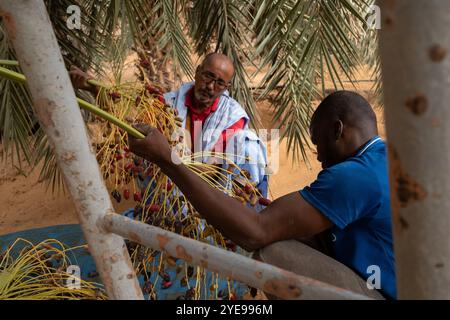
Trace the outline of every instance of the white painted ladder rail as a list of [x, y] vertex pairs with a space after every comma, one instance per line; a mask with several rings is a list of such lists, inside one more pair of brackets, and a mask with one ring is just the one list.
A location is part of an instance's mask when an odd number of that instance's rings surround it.
[[118, 214], [113, 213], [107, 215], [103, 220], [105, 229], [131, 240], [156, 250], [163, 251], [174, 257], [182, 259], [190, 264], [203, 267], [224, 276], [240, 281], [278, 297], [285, 299], [369, 299], [368, 297], [315, 280], [282, 269], [214, 246], [203, 242], [184, 237], [157, 227], [133, 220]]
[[28, 85], [34, 105], [34, 111], [54, 150], [58, 164], [74, 203], [83, 232], [109, 298], [114, 299], [143, 299], [143, 295], [130, 260], [123, 238], [103, 230], [98, 223], [107, 213], [114, 212], [110, 197], [103, 180], [94, 154], [91, 149], [86, 130], [66, 68], [44, 4], [42, 0], [0, 0], [0, 12], [17, 55], [21, 67], [28, 80]]

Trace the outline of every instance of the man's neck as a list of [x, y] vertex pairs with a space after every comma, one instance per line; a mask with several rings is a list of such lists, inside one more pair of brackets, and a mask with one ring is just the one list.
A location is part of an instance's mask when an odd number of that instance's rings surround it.
[[376, 137], [379, 134], [376, 132], [372, 132], [358, 137], [356, 141], [354, 143], [354, 151], [352, 152], [354, 156], [355, 155], [358, 154], [366, 145], [369, 141]]

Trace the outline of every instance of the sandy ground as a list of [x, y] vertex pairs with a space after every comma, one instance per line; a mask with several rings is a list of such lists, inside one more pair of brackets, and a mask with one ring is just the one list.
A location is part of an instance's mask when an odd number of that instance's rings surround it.
[[[77, 223], [75, 209], [69, 195], [61, 192], [53, 194], [51, 189], [46, 189], [44, 185], [38, 182], [40, 167], [36, 168], [33, 172], [28, 172], [27, 168], [20, 170], [12, 166], [11, 161], [7, 160], [0, 163], [0, 235], [16, 231], [53, 225]], [[307, 151], [309, 165], [302, 160], [297, 163], [293, 162], [292, 157], [287, 155], [286, 141], [282, 141], [279, 150], [279, 170], [270, 179], [270, 194], [273, 199], [288, 193], [298, 190], [313, 181], [320, 170], [320, 165], [316, 160], [316, 156], [311, 150]], [[262, 121], [265, 128], [274, 128], [271, 120], [272, 112], [268, 100], [257, 103], [262, 115]], [[358, 84], [357, 90], [373, 104], [374, 102], [373, 95], [370, 90], [372, 84], [368, 82], [362, 82]], [[385, 138], [384, 123], [381, 109], [376, 107], [380, 132], [381, 137]], [[120, 212], [127, 208], [134, 206], [132, 201], [118, 204], [114, 202], [116, 211]], [[369, 77], [363, 75], [362, 80]], [[350, 85], [347, 89], [353, 89]]]

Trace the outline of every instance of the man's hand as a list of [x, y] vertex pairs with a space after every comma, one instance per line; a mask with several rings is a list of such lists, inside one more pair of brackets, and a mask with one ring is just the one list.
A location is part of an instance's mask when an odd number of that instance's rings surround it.
[[88, 83], [88, 80], [92, 78], [85, 72], [75, 66], [71, 66], [69, 73], [72, 84], [75, 90], [76, 89], [87, 90], [95, 95], [97, 91], [97, 89], [95, 86]]
[[136, 138], [128, 134], [129, 147], [130, 151], [143, 158], [160, 166], [171, 163], [171, 149], [169, 144], [165, 136], [157, 129], [148, 125], [142, 124], [137, 124], [133, 126], [147, 137], [140, 139]]

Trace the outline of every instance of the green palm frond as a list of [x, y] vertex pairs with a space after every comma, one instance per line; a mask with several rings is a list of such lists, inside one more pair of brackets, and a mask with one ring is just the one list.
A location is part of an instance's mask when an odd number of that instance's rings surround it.
[[[36, 126], [36, 121], [32, 112], [32, 104], [28, 90], [24, 85], [12, 82], [4, 78], [0, 78], [0, 133], [3, 149], [2, 157], [9, 156], [13, 159], [13, 163], [18, 162], [20, 167], [24, 158], [30, 165], [33, 152], [29, 137], [32, 133], [32, 129]], [[3, 23], [0, 22], [0, 58], [15, 60], [14, 53], [9, 43], [8, 36], [5, 30]], [[20, 71], [19, 66], [9, 66], [11, 70]]]
[[381, 62], [379, 56], [378, 57], [375, 66], [373, 69], [372, 79], [374, 79], [374, 82], [373, 89], [375, 92], [376, 100], [378, 105], [383, 106], [383, 97], [384, 95], [382, 78], [381, 67]]
[[[116, 48], [117, 50], [117, 43], [123, 43], [122, 50], [115, 51], [122, 53], [116, 56], [119, 62], [125, 58], [132, 48], [146, 49], [152, 51], [151, 56], [159, 56], [162, 51], [166, 54], [163, 57], [164, 61], [157, 61], [159, 68], [164, 67], [170, 59], [172, 67], [172, 71], [180, 80], [184, 74], [191, 78], [193, 77], [193, 66], [190, 58], [192, 53], [185, 30], [184, 22], [180, 18], [180, 14], [185, 7], [188, 1], [184, 0], [157, 0], [116, 1], [118, 0], [102, 1], [92, 1], [95, 2], [102, 2], [102, 10], [100, 14], [103, 18], [99, 23], [103, 32], [103, 42], [108, 49], [107, 53]], [[106, 58], [101, 62], [112, 62]]]
[[313, 101], [322, 99], [327, 93], [327, 87], [331, 85], [336, 90], [344, 87], [343, 81], [348, 79], [352, 84], [355, 78], [354, 71], [362, 62], [358, 44], [363, 32], [364, 13], [370, 2], [362, 1], [357, 2], [348, 0], [304, 1], [281, 0], [268, 4], [264, 0], [259, 0], [254, 3], [259, 7], [253, 25], [257, 34], [255, 54], [261, 55], [262, 61], [260, 68], [270, 67], [261, 84], [265, 89], [261, 95], [265, 96], [282, 84], [282, 89], [278, 91], [275, 104], [276, 106], [274, 120], [280, 120], [281, 137], [288, 138], [288, 150], [292, 152], [296, 160], [301, 153], [305, 157], [305, 146], [308, 146], [308, 127]]
[[178, 66], [180, 67], [183, 73], [193, 80], [194, 70], [191, 59], [192, 52], [185, 29], [184, 22], [180, 18], [182, 10], [186, 7], [187, 0], [161, 0], [156, 2], [153, 12], [157, 19], [154, 19], [154, 24], [150, 26], [155, 30], [157, 34], [161, 35], [158, 42], [158, 47], [162, 50], [168, 51], [167, 58], [171, 59], [173, 63], [173, 67], [172, 71], [181, 79], [182, 73], [178, 71]]
[[65, 186], [62, 174], [58, 167], [55, 154], [47, 139], [47, 137], [41, 128], [35, 133], [35, 140], [34, 165], [35, 167], [40, 164], [43, 164], [39, 176], [38, 181], [43, 183], [47, 189], [51, 187], [53, 193], [61, 191], [65, 192]]
[[[102, 1], [64, 0], [45, 0], [51, 21], [67, 67], [73, 64], [78, 66], [83, 69], [87, 69], [93, 66], [97, 72], [101, 72], [97, 62], [104, 58], [105, 46], [105, 37], [111, 35], [103, 30], [99, 22], [101, 21], [103, 4]], [[67, 22], [69, 15], [66, 8], [74, 4], [80, 8], [81, 29], [70, 29]]]
[[363, 47], [362, 45], [363, 53], [363, 57], [365, 57], [365, 62], [370, 69], [371, 73], [371, 78], [373, 81], [373, 85], [372, 89], [375, 93], [377, 104], [382, 105], [383, 96], [383, 92], [381, 74], [381, 63], [378, 48], [378, 36], [376, 30], [369, 30], [363, 39]]
[[[53, 154], [44, 134], [40, 128], [38, 122], [33, 113], [31, 97], [26, 86], [1, 78], [0, 83], [0, 129], [4, 153], [11, 156], [15, 156], [13, 163], [17, 161], [21, 162], [23, 157], [32, 168], [40, 163], [44, 164], [40, 175], [41, 180], [56, 188], [63, 185], [62, 179]], [[99, 66], [95, 62], [105, 58], [104, 34], [98, 24], [98, 19], [101, 6], [101, 1], [93, 1], [45, 0], [49, 12], [52, 24], [66, 64], [68, 67], [73, 64], [86, 69], [91, 66]], [[2, 25], [0, 25], [0, 59], [16, 60], [16, 57]], [[70, 5], [78, 5], [81, 10], [82, 29], [69, 29], [67, 22], [69, 14], [65, 11]], [[20, 68], [16, 66], [8, 66], [12, 70], [21, 72]]]
[[366, 29], [361, 41], [361, 50], [364, 63], [369, 67], [372, 73], [371, 78], [374, 82], [372, 90], [374, 89], [377, 103], [382, 106], [383, 92], [381, 76], [381, 63], [378, 48], [378, 31], [375, 29]]

